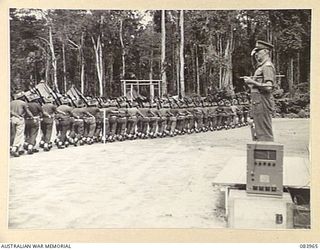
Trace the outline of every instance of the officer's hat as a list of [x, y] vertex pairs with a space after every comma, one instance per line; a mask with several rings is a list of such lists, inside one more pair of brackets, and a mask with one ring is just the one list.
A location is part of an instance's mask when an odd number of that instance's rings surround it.
[[255, 46], [255, 47], [251, 52], [251, 56], [252, 56], [257, 52], [260, 50], [264, 49], [271, 50], [272, 50], [274, 46], [271, 44], [267, 42], [261, 40], [257, 40]]

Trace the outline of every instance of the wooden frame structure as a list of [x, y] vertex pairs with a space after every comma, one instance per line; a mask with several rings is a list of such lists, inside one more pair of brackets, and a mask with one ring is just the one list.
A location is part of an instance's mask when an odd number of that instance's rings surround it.
[[[161, 97], [161, 86], [162, 80], [121, 80], [122, 90], [124, 96], [127, 96], [127, 93], [130, 93], [129, 98], [127, 99], [132, 100], [133, 98], [134, 86], [138, 87], [136, 89], [138, 96], [140, 93], [140, 87], [143, 86], [149, 86], [150, 88], [150, 99], [153, 100], [155, 93], [155, 89], [156, 89], [158, 93], [158, 97]], [[128, 89], [129, 87], [129, 91]]]

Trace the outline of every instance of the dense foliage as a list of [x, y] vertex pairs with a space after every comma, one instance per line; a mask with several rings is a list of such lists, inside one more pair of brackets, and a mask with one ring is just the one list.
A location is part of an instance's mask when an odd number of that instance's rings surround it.
[[[275, 45], [272, 55], [278, 73], [286, 76], [279, 81], [279, 88], [283, 89], [282, 93], [294, 97], [299, 84], [303, 82], [309, 84], [310, 74], [310, 40], [311, 10], [185, 10], [182, 23], [180, 11], [170, 10], [165, 11], [165, 37], [161, 37], [161, 11], [97, 10], [56, 10], [10, 9], [10, 29], [11, 85], [13, 91], [29, 88], [43, 79], [51, 86], [63, 94], [73, 84], [86, 95], [115, 96], [122, 95], [120, 79], [161, 79], [161, 68], [166, 74], [168, 95], [179, 95], [181, 76], [179, 58], [181, 51], [181, 28], [183, 24], [184, 80], [186, 95], [198, 94], [204, 96], [218, 89], [224, 89], [232, 93], [247, 90], [239, 76], [250, 75], [254, 72], [250, 52], [259, 38]], [[161, 61], [161, 39], [165, 39], [165, 62]]]

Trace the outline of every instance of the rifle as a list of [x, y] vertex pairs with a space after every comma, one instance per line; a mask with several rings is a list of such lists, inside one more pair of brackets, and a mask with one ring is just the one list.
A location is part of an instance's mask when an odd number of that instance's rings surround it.
[[[238, 78], [242, 79], [249, 78], [254, 79], [258, 78], [257, 79], [264, 77], [262, 76], [243, 76]], [[281, 78], [286, 76], [285, 75], [276, 75], [277, 78]]]
[[74, 101], [70, 96], [69, 94], [66, 94], [69, 99], [70, 99], [73, 106], [76, 107], [77, 107], [77, 106]]

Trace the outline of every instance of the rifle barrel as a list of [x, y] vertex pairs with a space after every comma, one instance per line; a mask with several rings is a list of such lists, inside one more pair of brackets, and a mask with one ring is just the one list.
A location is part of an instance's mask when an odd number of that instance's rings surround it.
[[[243, 79], [247, 77], [252, 78], [261, 78], [264, 76], [242, 76], [244, 77], [240, 77], [238, 78]], [[276, 77], [280, 78], [285, 77], [285, 75], [276, 75]]]

